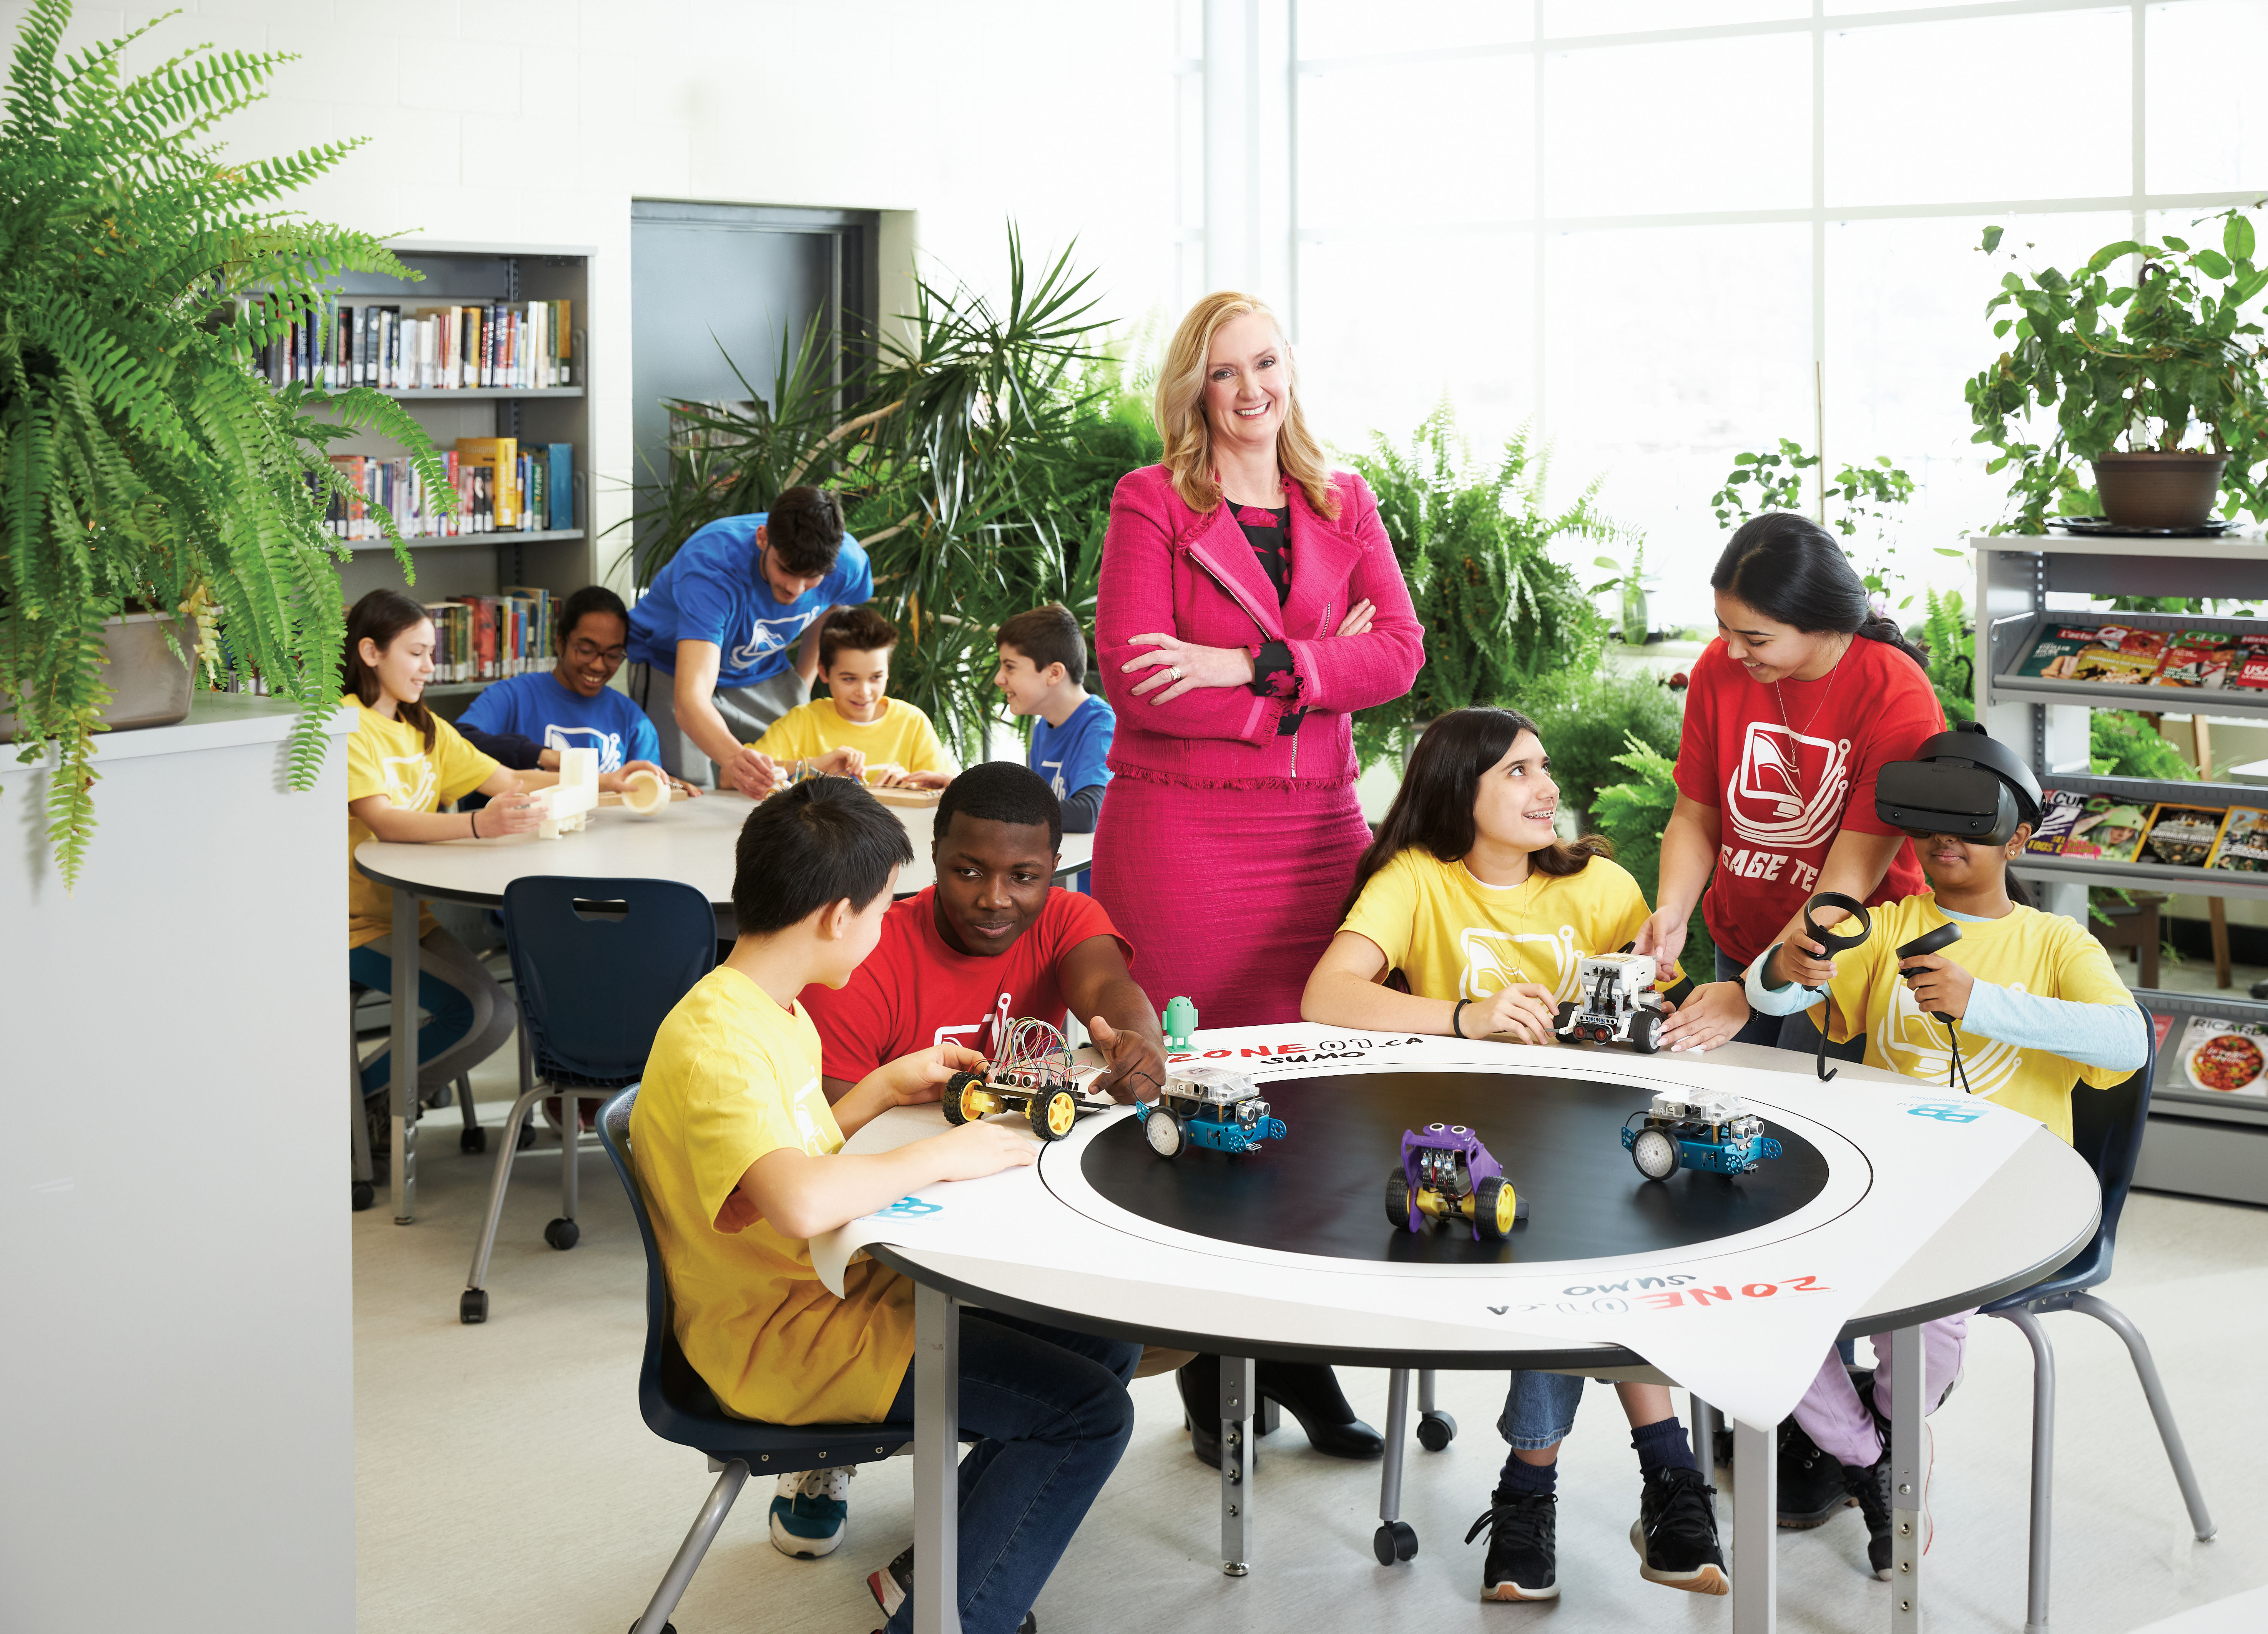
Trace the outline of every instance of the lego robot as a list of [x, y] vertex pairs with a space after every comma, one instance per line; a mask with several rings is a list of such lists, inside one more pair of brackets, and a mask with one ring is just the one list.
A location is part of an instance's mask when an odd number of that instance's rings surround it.
[[1147, 1143], [1161, 1157], [1172, 1159], [1190, 1145], [1236, 1155], [1255, 1151], [1263, 1141], [1285, 1139], [1287, 1127], [1275, 1116], [1250, 1076], [1218, 1066], [1188, 1065], [1169, 1072], [1156, 1105], [1137, 1101], [1135, 1109]]
[[958, 1125], [1004, 1110], [1022, 1110], [1035, 1133], [1046, 1141], [1059, 1140], [1071, 1133], [1081, 1108], [1071, 1049], [1060, 1029], [1031, 1018], [1019, 1018], [1007, 1023], [1003, 1048], [984, 1073], [959, 1072], [947, 1080], [941, 1100], [947, 1122]]
[[1386, 1216], [1396, 1228], [1421, 1233], [1430, 1223], [1446, 1224], [1453, 1218], [1469, 1223], [1475, 1240], [1502, 1240], [1528, 1213], [1528, 1207], [1476, 1135], [1466, 1126], [1434, 1122], [1421, 1131], [1404, 1130], [1401, 1166], [1388, 1175], [1386, 1189]]
[[1623, 952], [1586, 957], [1579, 970], [1580, 997], [1561, 1003], [1555, 1017], [1556, 1032], [1563, 1038], [1601, 1043], [1625, 1041], [1639, 1053], [1656, 1053], [1663, 1019], [1660, 997], [1654, 988], [1658, 967], [1652, 957]]
[[1639, 1171], [1649, 1180], [1665, 1180], [1680, 1167], [1730, 1176], [1748, 1173], [1761, 1161], [1782, 1155], [1781, 1143], [1763, 1134], [1761, 1122], [1736, 1095], [1712, 1091], [1657, 1093], [1648, 1111], [1632, 1114], [1622, 1131], [1622, 1140]]

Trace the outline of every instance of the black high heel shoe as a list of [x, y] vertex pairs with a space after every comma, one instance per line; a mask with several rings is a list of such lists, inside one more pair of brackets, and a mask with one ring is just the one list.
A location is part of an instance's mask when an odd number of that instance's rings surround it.
[[[1355, 1417], [1329, 1366], [1262, 1361], [1256, 1367], [1256, 1393], [1264, 1403], [1272, 1403], [1293, 1414], [1314, 1449], [1332, 1457], [1370, 1461], [1383, 1456], [1383, 1439], [1375, 1430]], [[1192, 1451], [1205, 1463], [1219, 1468], [1220, 1459], [1219, 1357], [1202, 1355], [1176, 1373], [1176, 1380], [1190, 1429]], [[1256, 1413], [1250, 1454], [1256, 1468], [1259, 1448], [1256, 1435], [1264, 1432]]]

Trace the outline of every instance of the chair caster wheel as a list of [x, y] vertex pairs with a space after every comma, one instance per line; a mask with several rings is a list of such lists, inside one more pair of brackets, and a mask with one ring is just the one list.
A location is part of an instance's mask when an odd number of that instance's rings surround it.
[[[673, 1623], [665, 1623], [661, 1634], [677, 1634]], [[634, 1623], [629, 1630], [628, 1634], [638, 1634], [639, 1623]]]
[[469, 1155], [484, 1152], [487, 1148], [487, 1130], [483, 1127], [474, 1127], [462, 1130], [460, 1135], [460, 1151]]
[[564, 1251], [575, 1247], [579, 1239], [579, 1227], [574, 1220], [564, 1218], [554, 1218], [544, 1229], [544, 1239], [555, 1249]]
[[351, 1207], [354, 1211], [363, 1211], [372, 1207], [375, 1200], [375, 1188], [372, 1182], [357, 1181], [352, 1183], [351, 1195]]
[[515, 1150], [523, 1151], [529, 1149], [534, 1143], [536, 1133], [533, 1118], [522, 1121], [516, 1138]]
[[1457, 1425], [1453, 1415], [1438, 1410], [1421, 1417], [1416, 1428], [1416, 1435], [1421, 1446], [1429, 1452], [1444, 1451], [1457, 1433]]
[[1373, 1552], [1380, 1564], [1388, 1565], [1408, 1562], [1418, 1554], [1418, 1542], [1414, 1530], [1407, 1522], [1397, 1520], [1380, 1527], [1373, 1535]]
[[468, 1289], [461, 1292], [460, 1304], [460, 1322], [466, 1325], [477, 1325], [486, 1321], [488, 1312], [488, 1294], [483, 1289]]

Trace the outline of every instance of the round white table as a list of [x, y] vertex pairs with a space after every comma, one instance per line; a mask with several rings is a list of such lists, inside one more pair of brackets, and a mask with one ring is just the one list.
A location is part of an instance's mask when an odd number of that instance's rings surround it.
[[[416, 1049], [418, 898], [431, 898], [496, 908], [509, 883], [523, 876], [556, 874], [670, 880], [693, 886], [723, 915], [730, 912], [736, 836], [755, 802], [735, 791], [674, 801], [653, 817], [641, 818], [618, 806], [592, 811], [584, 830], [548, 841], [534, 833], [427, 843], [363, 841], [353, 855], [361, 873], [393, 891], [393, 928], [387, 950], [398, 974], [391, 995], [391, 1184], [395, 1223], [411, 1223], [416, 1204], [416, 1137], [418, 1115]], [[935, 806], [887, 806], [905, 827], [916, 858], [898, 877], [896, 894], [908, 896], [935, 882], [930, 853]], [[1090, 866], [1093, 834], [1065, 834], [1055, 877], [1059, 880]]]
[[[1027, 1171], [934, 1189], [814, 1245], [822, 1261], [853, 1241], [916, 1281], [916, 1628], [925, 1634], [956, 1630], [957, 1307], [966, 1302], [1084, 1331], [1245, 1358], [1223, 1362], [1223, 1570], [1241, 1576], [1250, 1552], [1255, 1483], [1246, 1447], [1255, 1404], [1253, 1357], [1406, 1369], [1516, 1367], [1679, 1384], [1660, 1358], [1677, 1352], [1660, 1319], [1669, 1292], [1593, 1300], [1599, 1292], [1729, 1281], [1734, 1299], [1686, 1300], [1674, 1321], [1717, 1322], [1713, 1377], [1722, 1381], [1778, 1352], [1808, 1380], [1835, 1328], [1798, 1340], [1783, 1327], [1794, 1284], [1742, 1283], [1767, 1262], [1874, 1288], [1846, 1304], [1840, 1336], [1893, 1334], [1894, 1630], [1922, 1626], [1921, 1492], [1926, 1476], [1920, 1324], [2036, 1284], [2085, 1248], [2099, 1222], [2100, 1185], [2084, 1159], [2042, 1126], [1895, 1075], [1845, 1064], [1837, 1085], [1819, 1086], [1808, 1059], [1789, 1052], [1731, 1046], [1703, 1057], [1643, 1057], [1579, 1047], [1546, 1050], [1388, 1039], [1364, 1061], [1317, 1054], [1321, 1028], [1275, 1029], [1296, 1044], [1260, 1045], [1267, 1028], [1197, 1035], [1197, 1052], [1276, 1069], [1275, 1105], [1292, 1137], [1194, 1186], [1188, 1165], [1228, 1161], [1205, 1151], [1184, 1152], [1147, 1189], [1124, 1150], [1140, 1137], [1123, 1111], [1087, 1121]], [[1526, 1078], [1539, 1101], [1550, 1086], [1585, 1120], [1578, 1143], [1508, 1099], [1472, 1124], [1535, 1202], [1532, 1228], [1557, 1211], [1559, 1236], [1532, 1249], [1401, 1244], [1376, 1200], [1326, 1174], [1352, 1126], [1299, 1099], [1335, 1074], [1362, 1073], [1362, 1094], [1401, 1094], [1414, 1109], [1425, 1073], [1454, 1074], [1468, 1095], [1490, 1072]], [[1815, 1174], [1757, 1211], [1755, 1227], [1704, 1241], [1691, 1234], [1728, 1217], [1710, 1189], [1737, 1182], [1683, 1171], [1648, 1190], [1620, 1149], [1592, 1159], [1602, 1109], [1611, 1140], [1617, 1095], [1641, 1109], [1648, 1089], [1714, 1078], [1735, 1085]], [[1776, 1624], [1776, 1410], [1762, 1424], [1735, 1413], [1732, 1593], [1734, 1634], [1764, 1634]], [[1330, 1194], [1313, 1216], [1362, 1214], [1378, 1242], [1345, 1258], [1233, 1240], [1233, 1191], [1293, 1155], [1303, 1126], [1319, 1144], [1305, 1173], [1288, 1167], [1265, 1182], [1294, 1197], [1310, 1181]], [[900, 1108], [858, 1132], [848, 1150], [883, 1148], [932, 1131], [932, 1108]], [[1407, 1375], [1391, 1393], [1383, 1520], [1396, 1519]], [[1691, 1189], [1687, 1235], [1660, 1234], [1682, 1183]], [[1600, 1258], [1568, 1251], [1569, 1232], [1624, 1245]], [[1994, 1144], [1962, 1167], [1959, 1143], [1981, 1126]], [[1542, 1279], [1571, 1298], [1556, 1305], [1518, 1303]], [[1653, 1351], [1582, 1336], [1586, 1323]], [[1270, 1048], [1305, 1051], [1287, 1064], [1266, 1059]], [[1653, 1300], [1652, 1327], [1626, 1307]]]

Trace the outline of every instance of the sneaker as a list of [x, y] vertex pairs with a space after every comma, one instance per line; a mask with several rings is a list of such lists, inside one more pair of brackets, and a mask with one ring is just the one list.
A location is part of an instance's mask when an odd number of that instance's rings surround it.
[[[869, 1574], [866, 1580], [868, 1587], [887, 1617], [894, 1617], [897, 1609], [911, 1594], [913, 1585], [913, 1549], [909, 1545], [885, 1568]], [[1028, 1610], [1018, 1626], [1018, 1634], [1036, 1634], [1037, 1624], [1033, 1614]]]
[[1868, 1532], [1868, 1561], [1874, 1577], [1887, 1581], [1891, 1576], [1893, 1538], [1890, 1457], [1887, 1450], [1875, 1464], [1867, 1467], [1844, 1466], [1846, 1489], [1861, 1508]]
[[1641, 1576], [1646, 1580], [1691, 1592], [1723, 1596], [1731, 1586], [1719, 1541], [1714, 1501], [1715, 1490], [1696, 1469], [1680, 1467], [1662, 1468], [1644, 1483], [1640, 1513], [1629, 1535], [1641, 1559]]
[[1792, 1417], [1779, 1425], [1778, 1452], [1778, 1527], [1786, 1529], [1813, 1529], [1856, 1502], [1848, 1492], [1842, 1466], [1822, 1451]]
[[779, 1477], [770, 1508], [770, 1535], [775, 1549], [794, 1558], [820, 1558], [832, 1553], [843, 1542], [847, 1526], [847, 1491], [850, 1479], [857, 1473], [854, 1466], [815, 1469]]
[[[1934, 1442], [1933, 1431], [1926, 1417], [1923, 1424], [1924, 1449], [1924, 1476], [1921, 1508], [1924, 1542], [1923, 1551], [1926, 1555], [1933, 1543], [1933, 1519], [1929, 1509], [1928, 1496], [1933, 1472]], [[1880, 1410], [1869, 1392], [1864, 1398], [1870, 1410], [1881, 1445], [1882, 1462], [1887, 1469], [1891, 1456], [1892, 1426], [1889, 1418]], [[1959, 1372], [1940, 1397], [1940, 1403], [1958, 1385], [1966, 1373]]]
[[1553, 1601], [1560, 1593], [1556, 1579], [1556, 1496], [1535, 1492], [1493, 1503], [1472, 1525], [1464, 1540], [1468, 1545], [1484, 1529], [1491, 1533], [1480, 1598], [1484, 1601]]

